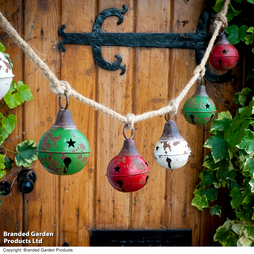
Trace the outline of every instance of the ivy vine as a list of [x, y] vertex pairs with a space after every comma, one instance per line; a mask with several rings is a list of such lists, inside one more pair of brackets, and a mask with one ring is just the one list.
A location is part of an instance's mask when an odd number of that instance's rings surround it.
[[[227, 220], [222, 226], [218, 227], [214, 236], [214, 241], [218, 241], [222, 246], [254, 246], [254, 91], [253, 87], [254, 75], [254, 49], [253, 45], [254, 41], [254, 0], [232, 0], [229, 6], [227, 17], [229, 25], [225, 30], [228, 40], [231, 44], [236, 46], [240, 54], [245, 54], [246, 64], [246, 87], [234, 95], [233, 102], [237, 104], [237, 109], [232, 116], [230, 111], [220, 112], [217, 119], [211, 124], [210, 133], [213, 135], [205, 142], [204, 147], [209, 148], [211, 152], [206, 155], [203, 164], [204, 169], [199, 175], [200, 180], [194, 192], [194, 197], [191, 204], [202, 211], [209, 207], [212, 216], [216, 215], [221, 216], [221, 207], [216, 202], [220, 188], [227, 188], [229, 196], [231, 211]], [[216, 12], [220, 12], [225, 0], [216, 0], [213, 8]]]
[[[6, 175], [6, 170], [12, 170], [14, 163], [18, 167], [31, 167], [31, 163], [37, 159], [36, 144], [34, 140], [27, 140], [23, 141], [16, 146], [16, 151], [12, 151], [4, 147], [4, 143], [5, 144], [9, 136], [14, 130], [17, 123], [17, 119], [15, 115], [10, 113], [16, 107], [21, 105], [25, 102], [33, 99], [33, 96], [31, 92], [30, 87], [26, 85], [21, 81], [16, 82], [12, 81], [11, 85], [9, 90], [4, 97], [3, 101], [0, 106], [1, 110], [4, 103], [8, 106], [6, 112], [0, 112], [0, 160], [0, 179]], [[4, 52], [6, 47], [0, 42], [0, 52], [3, 53], [8, 60], [13, 69], [13, 65], [8, 54]], [[15, 162], [7, 155], [10, 153], [15, 154]], [[2, 194], [0, 189], [0, 196]], [[1, 199], [0, 204], [2, 204]]]

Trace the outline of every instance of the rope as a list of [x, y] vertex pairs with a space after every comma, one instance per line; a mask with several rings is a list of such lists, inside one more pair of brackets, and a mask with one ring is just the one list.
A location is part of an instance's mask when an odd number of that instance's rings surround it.
[[33, 63], [41, 70], [50, 83], [50, 90], [55, 94], [61, 97], [64, 97], [65, 92], [70, 96], [85, 104], [92, 107], [96, 110], [108, 115], [117, 120], [125, 124], [128, 129], [133, 129], [134, 123], [158, 116], [168, 113], [174, 115], [177, 113], [179, 105], [193, 85], [197, 80], [202, 78], [205, 74], [206, 69], [205, 66], [216, 39], [220, 31], [221, 27], [227, 27], [227, 20], [226, 15], [230, 1], [231, 0], [226, 0], [224, 4], [220, 13], [218, 13], [214, 22], [215, 26], [216, 26], [214, 32], [203, 57], [200, 64], [196, 67], [193, 73], [193, 76], [182, 91], [180, 93], [177, 98], [170, 101], [166, 107], [161, 108], [157, 110], [147, 112], [140, 115], [128, 114], [124, 116], [107, 107], [88, 98], [82, 95], [75, 91], [67, 81], [60, 81], [56, 76], [50, 69], [39, 57], [33, 50], [29, 44], [23, 40], [17, 32], [6, 19], [0, 11], [0, 25], [5, 31], [19, 46], [28, 56]]

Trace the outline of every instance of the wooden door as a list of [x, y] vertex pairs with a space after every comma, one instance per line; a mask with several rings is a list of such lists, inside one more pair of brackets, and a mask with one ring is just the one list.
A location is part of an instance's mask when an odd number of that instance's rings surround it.
[[[17, 191], [16, 182], [10, 195], [2, 198], [0, 233], [1, 245], [14, 246], [4, 242], [3, 232], [53, 232], [51, 237], [44, 237], [40, 246], [62, 246], [65, 241], [72, 246], [89, 246], [91, 229], [192, 229], [192, 246], [213, 245], [213, 235], [217, 227], [223, 223], [227, 215], [224, 208], [221, 218], [209, 216], [209, 211], [201, 212], [191, 205], [194, 189], [198, 182], [205, 153], [203, 145], [209, 134], [209, 126], [199, 128], [186, 122], [181, 111], [184, 103], [195, 91], [194, 85], [180, 105], [176, 122], [182, 136], [189, 143], [192, 153], [190, 160], [184, 167], [173, 171], [166, 170], [158, 165], [153, 156], [154, 147], [161, 136], [165, 121], [163, 116], [155, 117], [135, 124], [135, 140], [138, 151], [147, 161], [151, 170], [149, 180], [143, 189], [132, 193], [123, 193], [116, 190], [110, 185], [105, 175], [109, 161], [118, 154], [123, 144], [124, 138], [122, 134], [123, 124], [100, 112], [71, 98], [69, 108], [72, 112], [74, 122], [80, 131], [87, 137], [92, 151], [88, 163], [82, 171], [72, 176], [55, 176], [46, 171], [38, 161], [32, 165], [38, 179], [32, 192], [24, 195]], [[91, 32], [97, 15], [104, 10], [110, 8], [122, 9], [123, 3], [129, 8], [121, 25], [117, 25], [118, 17], [108, 17], [102, 27], [102, 31], [121, 33], [131, 32], [180, 33], [195, 33], [201, 13], [206, 4], [205, 0], [186, 1], [164, 0], [86, 0], [82, 1], [64, 0], [1, 0], [0, 9], [18, 32], [33, 48], [57, 76], [60, 80], [67, 80], [76, 91], [124, 115], [130, 113], [139, 114], [166, 106], [170, 100], [176, 97], [189, 81], [196, 66], [195, 50], [185, 49], [139, 48], [102, 46], [103, 58], [114, 63], [116, 54], [121, 55], [127, 72], [120, 76], [120, 70], [110, 71], [100, 68], [94, 61], [91, 46], [77, 45], [66, 45], [66, 52], [59, 52], [58, 47], [59, 38], [58, 29], [62, 24], [66, 24], [65, 32]], [[57, 96], [50, 92], [48, 81], [36, 67], [4, 31], [0, 30], [0, 38], [14, 63], [15, 81], [22, 80], [32, 89], [34, 100], [26, 102], [24, 106], [16, 109], [14, 113], [18, 119], [16, 131], [9, 138], [14, 149], [16, 144], [25, 139], [31, 139], [38, 142], [43, 133], [53, 125], [59, 107]], [[215, 103], [218, 111], [233, 110], [233, 94], [239, 89], [240, 84], [232, 80], [226, 83], [218, 84], [206, 82], [208, 93]], [[5, 178], [12, 182], [20, 168], [16, 167], [9, 172]], [[36, 246], [36, 243], [24, 243], [16, 245]], [[33, 236], [22, 237], [32, 241]], [[236, 76], [241, 77], [241, 71]], [[235, 71], [240, 69], [240, 64]]]

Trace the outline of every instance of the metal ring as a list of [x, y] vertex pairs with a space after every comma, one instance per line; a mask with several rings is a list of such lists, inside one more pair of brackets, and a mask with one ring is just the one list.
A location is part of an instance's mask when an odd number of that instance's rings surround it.
[[175, 121], [177, 117], [176, 113], [174, 119], [170, 120], [167, 119], [167, 114], [165, 114], [165, 119], [167, 122], [174, 121]]
[[69, 105], [69, 100], [66, 90], [64, 93], [66, 97], [66, 105], [64, 108], [61, 101], [61, 97], [59, 95], [59, 104], [61, 109], [67, 110], [67, 109]]
[[123, 128], [123, 134], [126, 140], [130, 140], [133, 139], [133, 138], [135, 134], [135, 132], [134, 128], [130, 129], [132, 130], [132, 136], [129, 138], [128, 139], [126, 135], [125, 134], [125, 129], [127, 126], [126, 124]]
[[203, 77], [202, 74], [200, 79], [197, 79], [198, 85], [202, 85], [204, 81], [204, 75]]

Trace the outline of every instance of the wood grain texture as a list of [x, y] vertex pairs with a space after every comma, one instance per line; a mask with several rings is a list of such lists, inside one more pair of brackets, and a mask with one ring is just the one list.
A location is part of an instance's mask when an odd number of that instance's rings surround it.
[[[145, 121], [139, 122], [135, 125], [136, 131], [136, 139], [137, 149], [141, 155], [148, 163], [151, 172], [147, 184], [140, 191], [133, 193], [132, 206], [132, 228], [140, 228], [144, 229], [155, 228], [165, 228], [165, 205], [166, 183], [166, 170], [158, 165], [153, 155], [154, 148], [162, 133], [165, 121], [163, 116], [159, 116]], [[136, 71], [135, 82], [135, 100], [134, 102], [135, 114], [140, 114], [152, 110], [158, 109], [168, 104], [168, 81], [169, 63], [169, 49], [153, 49], [137, 48], [135, 52], [136, 56], [135, 67]], [[138, 1], [137, 5], [136, 32], [170, 32], [170, 19], [171, 5], [170, 1]]]
[[[43, 238], [42, 246], [54, 246], [57, 244], [58, 228], [58, 176], [51, 174], [43, 168], [39, 161], [33, 164], [33, 169], [37, 175], [37, 179], [34, 190], [30, 193], [25, 195], [24, 200], [24, 216], [23, 214], [24, 225], [23, 230], [25, 232], [29, 231], [42, 232], [46, 231], [54, 234], [54, 237], [47, 237]], [[29, 0], [24, 2], [24, 38], [40, 55], [40, 56], [55, 73], [58, 74], [59, 68], [59, 54], [57, 49], [58, 37], [58, 20], [59, 16], [58, 5], [58, 1], [37, 1]], [[24, 139], [30, 139], [35, 140], [37, 144], [40, 138], [53, 124], [56, 117], [57, 99], [56, 95], [52, 94], [50, 90], [48, 81], [43, 75], [41, 71], [25, 56], [24, 82], [29, 85], [34, 96], [34, 100], [27, 102], [24, 107]], [[39, 246], [35, 243], [28, 246]], [[32, 241], [33, 237], [27, 238]]]
[[[7, 230], [11, 232], [16, 232], [22, 231], [22, 225], [23, 227], [22, 218], [23, 211], [22, 206], [22, 193], [19, 192], [17, 186], [17, 182], [15, 181], [11, 192], [9, 196], [3, 197], [1, 196], [2, 205], [0, 205], [0, 214], [1, 218], [0, 229], [0, 245], [11, 246], [14, 245], [10, 243], [4, 242], [4, 238], [11, 240], [14, 240], [18, 237], [4, 237], [3, 232]], [[13, 74], [16, 76], [12, 79], [16, 81], [16, 82], [23, 79], [22, 70], [23, 70], [22, 59], [22, 52], [20, 48], [9, 38], [5, 31], [1, 29], [0, 32], [0, 39], [1, 43], [5, 45], [6, 48], [5, 52], [9, 54], [10, 58], [13, 63]], [[1, 108], [1, 113], [14, 114], [17, 118], [17, 122], [16, 127], [12, 134], [8, 137], [3, 145], [6, 148], [14, 152], [16, 145], [22, 141], [23, 124], [22, 123], [23, 110], [23, 106], [19, 106], [13, 110], [8, 110], [8, 106], [4, 105]], [[17, 0], [12, 0], [1, 6], [1, 11], [5, 16], [11, 23], [20, 35], [22, 32], [22, 14], [21, 1]], [[5, 177], [0, 180], [6, 180], [11, 183], [14, 181], [17, 174], [22, 168], [14, 167], [10, 171], [6, 170], [7, 173]], [[14, 160], [15, 154], [8, 152], [7, 156]], [[1, 149], [2, 154], [6, 152]], [[20, 240], [23, 238], [19, 237], [17, 238]], [[0, 103], [4, 102], [3, 98]]]
[[[108, 163], [120, 152], [123, 145], [124, 138], [122, 132], [124, 126], [105, 114], [97, 113], [97, 137], [96, 144], [97, 148], [96, 161], [96, 169], [95, 210], [95, 223], [96, 228], [105, 228], [110, 229], [120, 228], [125, 229], [130, 227], [130, 194], [117, 191], [111, 186], [106, 176]], [[123, 63], [126, 67], [126, 73], [121, 76], [120, 70], [112, 72], [98, 68], [97, 100], [101, 103], [124, 115], [133, 111], [132, 110], [133, 78], [133, 71], [132, 67], [133, 61], [133, 49], [125, 47], [102, 47], [102, 55], [106, 61], [114, 62], [116, 54], [121, 55], [123, 59]], [[110, 17], [106, 19], [102, 27], [103, 32], [133, 32], [133, 1], [113, 0], [104, 0], [99, 2], [98, 13], [109, 8], [113, 8], [122, 9], [123, 4], [127, 4], [128, 10], [121, 25], [117, 25], [118, 17]]]
[[[72, 111], [73, 120], [77, 127], [87, 138], [89, 142], [91, 151], [88, 162], [82, 171], [74, 175], [68, 176], [62, 176], [60, 179], [60, 213], [59, 234], [60, 232], [59, 247], [65, 242], [72, 246], [85, 246], [89, 245], [89, 229], [94, 227], [94, 194], [95, 156], [95, 113], [94, 109], [71, 98], [70, 99], [70, 104], [68, 109]], [[61, 54], [61, 79], [68, 81], [75, 90], [87, 97], [94, 100], [96, 91], [96, 74], [91, 47], [90, 46], [70, 45], [66, 45], [66, 52]], [[66, 24], [67, 27], [66, 32], [90, 32], [94, 23], [96, 11], [96, 1], [81, 1], [73, 4], [73, 1], [65, 0], [62, 3], [62, 24]]]
[[[203, 142], [203, 129], [187, 123], [181, 111], [186, 100], [193, 95], [196, 89], [196, 85], [194, 85], [180, 104], [176, 122], [178, 126], [179, 131], [185, 140], [189, 143], [192, 153], [189, 162], [183, 167], [167, 173], [167, 182], [166, 223], [167, 228], [192, 228], [192, 245], [199, 245], [199, 232], [198, 227], [200, 214], [202, 213], [196, 208], [190, 205], [193, 198], [193, 192], [198, 181], [198, 177], [200, 172], [203, 159], [203, 154], [202, 150]], [[170, 71], [170, 96], [174, 98], [178, 95], [192, 77], [196, 66], [195, 55], [195, 51], [187, 49], [172, 49], [170, 62], [172, 67]], [[199, 18], [200, 15], [204, 6], [205, 1], [201, 0], [195, 1], [171, 1], [174, 5], [172, 15], [172, 32], [196, 32]]]

